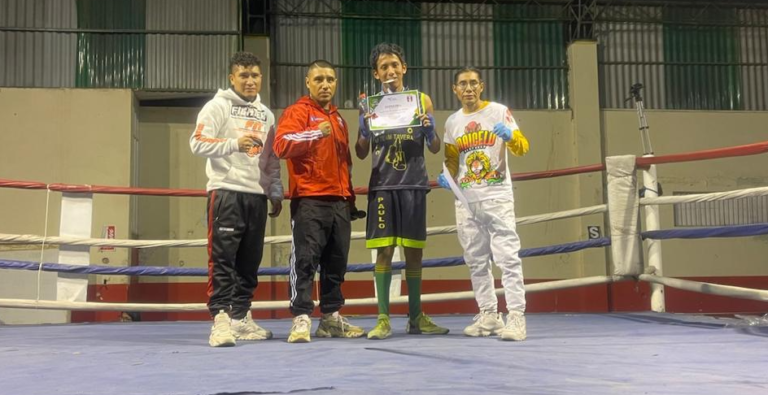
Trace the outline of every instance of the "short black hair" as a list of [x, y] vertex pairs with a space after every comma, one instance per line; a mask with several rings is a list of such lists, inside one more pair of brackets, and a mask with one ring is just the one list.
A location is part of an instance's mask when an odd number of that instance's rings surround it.
[[482, 75], [480, 71], [480, 70], [475, 67], [471, 66], [467, 66], [457, 71], [454, 75], [454, 84], [455, 86], [458, 82], [458, 78], [461, 74], [469, 72], [473, 72], [476, 73], [480, 81], [482, 81]]
[[406, 61], [403, 49], [399, 45], [392, 43], [388, 43], [384, 42], [376, 45], [373, 49], [370, 54], [370, 62], [372, 69], [377, 70], [377, 63], [380, 56], [385, 54], [394, 55], [398, 57], [401, 63], [406, 64]]
[[241, 51], [234, 54], [231, 58], [229, 64], [230, 73], [234, 67], [238, 66], [242, 66], [246, 68], [250, 68], [254, 66], [258, 66], [261, 71], [261, 61], [255, 54], [248, 52]]
[[329, 62], [325, 60], [321, 59], [318, 59], [313, 61], [308, 65], [307, 72], [307, 76], [311, 70], [318, 68], [329, 68], [335, 71], [335, 66], [334, 66]]

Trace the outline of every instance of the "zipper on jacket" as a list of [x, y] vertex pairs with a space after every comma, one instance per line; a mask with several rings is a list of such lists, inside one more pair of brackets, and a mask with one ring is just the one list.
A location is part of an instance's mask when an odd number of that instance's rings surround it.
[[[339, 160], [339, 144], [338, 144], [335, 136], [333, 137], [334, 149], [334, 153], [336, 158], [337, 168], [337, 175], [339, 175], [340, 196], [345, 200], [348, 198], [343, 194], [344, 188], [341, 182], [342, 177], [341, 176], [341, 163]], [[332, 121], [331, 117], [331, 113], [327, 111], [326, 113], [328, 117], [329, 122], [332, 128], [332, 132], [335, 132], [335, 128], [333, 127], [334, 123]]]

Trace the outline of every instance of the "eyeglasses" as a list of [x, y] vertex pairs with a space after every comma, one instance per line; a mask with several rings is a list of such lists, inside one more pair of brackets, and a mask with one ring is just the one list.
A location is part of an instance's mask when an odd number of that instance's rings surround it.
[[476, 80], [472, 80], [468, 82], [466, 81], [460, 81], [460, 82], [456, 84], [456, 86], [463, 90], [464, 90], [468, 87], [473, 90], [475, 90], [479, 86], [481, 82]]

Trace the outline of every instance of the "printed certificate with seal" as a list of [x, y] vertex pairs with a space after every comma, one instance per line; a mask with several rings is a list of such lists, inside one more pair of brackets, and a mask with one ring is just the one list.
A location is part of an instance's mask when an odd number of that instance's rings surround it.
[[378, 136], [388, 129], [393, 129], [407, 127], [415, 127], [421, 124], [418, 114], [423, 112], [420, 99], [420, 95], [418, 90], [410, 90], [391, 94], [371, 96], [367, 98], [368, 109], [372, 115], [369, 119], [369, 126], [373, 134]]

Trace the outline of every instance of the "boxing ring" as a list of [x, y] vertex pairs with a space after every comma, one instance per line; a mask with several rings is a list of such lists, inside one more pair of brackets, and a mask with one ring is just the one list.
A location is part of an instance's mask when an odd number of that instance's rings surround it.
[[[140, 394], [397, 394], [404, 393], [437, 394], [459, 393], [476, 394], [616, 394], [674, 393], [681, 394], [768, 393], [768, 316], [751, 319], [665, 313], [664, 286], [699, 293], [768, 302], [768, 290], [699, 282], [663, 276], [661, 240], [756, 236], [768, 234], [768, 224], [682, 229], [659, 229], [658, 206], [694, 202], [716, 201], [768, 195], [768, 186], [715, 193], [656, 197], [655, 165], [756, 155], [768, 152], [768, 141], [749, 145], [657, 157], [608, 157], [604, 164], [513, 175], [515, 182], [605, 171], [608, 188], [606, 204], [517, 218], [518, 226], [602, 213], [610, 216], [608, 237], [521, 250], [522, 257], [569, 253], [591, 248], [610, 248], [612, 267], [606, 275], [526, 284], [527, 294], [626, 281], [651, 284], [651, 311], [636, 313], [576, 314], [528, 314], [528, 339], [523, 342], [501, 342], [494, 338], [467, 338], [461, 333], [472, 317], [453, 315], [439, 317], [439, 323], [452, 329], [448, 336], [430, 337], [404, 335], [405, 317], [393, 317], [394, 337], [378, 343], [362, 339], [313, 339], [310, 344], [285, 344], [290, 320], [259, 320], [261, 325], [273, 331], [277, 340], [246, 343], [227, 349], [210, 348], [206, 342], [211, 322], [146, 322], [0, 326], [0, 394]], [[208, 276], [205, 268], [87, 265], [43, 262], [38, 262], [0, 259], [0, 269], [29, 270], [40, 272], [142, 276]], [[125, 311], [138, 312], [207, 311], [205, 304], [111, 303], [37, 299], [0, 299], [0, 307], [78, 311]], [[206, 240], [125, 240], [52, 236], [44, 235], [0, 235], [0, 244], [28, 244], [91, 247], [139, 248], [206, 246]], [[0, 187], [44, 190], [69, 194], [134, 194], [168, 196], [206, 196], [204, 191], [149, 189], [38, 183], [0, 179]], [[424, 303], [474, 299], [472, 291], [422, 295]], [[424, 268], [464, 265], [461, 257], [424, 260]], [[288, 300], [255, 301], [253, 310], [288, 309]], [[347, 299], [347, 306], [376, 306], [376, 298]], [[351, 317], [352, 322], [367, 329], [375, 325], [374, 317]], [[261, 268], [259, 275], [286, 275], [288, 267]], [[429, 235], [454, 233], [455, 226], [429, 227]], [[373, 271], [373, 264], [352, 264], [349, 272]], [[290, 236], [267, 237], [268, 244], [290, 243]], [[644, 181], [646, 196], [639, 197], [638, 172]], [[391, 299], [392, 304], [408, 303], [405, 295]], [[364, 238], [364, 232], [353, 232], [352, 239]], [[641, 229], [640, 213], [645, 216], [645, 229]], [[393, 269], [405, 266], [401, 261]]]

